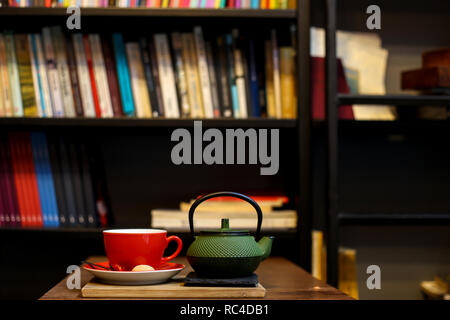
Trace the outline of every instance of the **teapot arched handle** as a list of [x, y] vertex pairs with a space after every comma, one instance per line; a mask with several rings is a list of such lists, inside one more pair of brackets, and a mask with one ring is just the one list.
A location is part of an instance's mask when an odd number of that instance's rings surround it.
[[249, 197], [239, 193], [235, 192], [230, 192], [222, 191], [224, 192], [219, 192], [208, 194], [199, 198], [194, 202], [190, 208], [189, 213], [189, 219], [190, 231], [193, 238], [195, 235], [194, 230], [193, 217], [195, 210], [201, 203], [212, 198], [219, 197], [233, 197], [238, 198], [247, 202], [253, 206], [256, 211], [258, 220], [257, 222], [257, 226], [255, 238], [259, 239], [260, 232], [263, 218], [261, 209], [255, 201]]

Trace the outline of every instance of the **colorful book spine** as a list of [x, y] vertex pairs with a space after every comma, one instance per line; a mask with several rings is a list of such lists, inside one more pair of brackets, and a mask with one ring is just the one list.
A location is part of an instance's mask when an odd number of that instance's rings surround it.
[[89, 70], [88, 65], [86, 60], [86, 56], [83, 42], [83, 38], [82, 34], [78, 33], [72, 35], [74, 49], [77, 66], [78, 83], [79, 83], [84, 115], [86, 117], [95, 117], [96, 115], [93, 96], [90, 81]]
[[75, 115], [74, 96], [72, 91], [72, 87], [69, 67], [68, 64], [67, 57], [66, 40], [62, 32], [61, 27], [51, 27], [50, 29], [56, 60], [56, 64], [58, 72], [60, 83], [62, 99], [63, 99], [64, 115], [67, 117], [74, 117]]
[[215, 108], [213, 103], [210, 83], [209, 78], [209, 74], [205, 46], [202, 29], [198, 26], [194, 28], [194, 36], [197, 58], [198, 70], [200, 78], [201, 88], [203, 101], [203, 105], [206, 118], [214, 118], [214, 110]]
[[248, 118], [247, 109], [247, 99], [245, 82], [244, 73], [244, 67], [243, 62], [242, 51], [238, 44], [238, 37], [239, 37], [237, 29], [233, 29], [232, 35], [233, 39], [232, 41], [233, 51], [234, 64], [235, 70], [234, 68], [238, 100], [239, 112], [236, 116], [238, 118]]
[[11, 87], [12, 95], [13, 115], [17, 117], [21, 117], [24, 115], [23, 108], [21, 93], [19, 75], [18, 66], [15, 49], [14, 38], [13, 34], [10, 32], [6, 32], [8, 33], [4, 33], [5, 45], [7, 61], [8, 69], [9, 80], [9, 84]]
[[49, 86], [49, 82], [47, 72], [46, 64], [43, 51], [42, 38], [40, 34], [34, 34], [32, 38], [33, 40], [33, 49], [35, 46], [36, 52], [36, 56], [38, 64], [39, 75], [40, 83], [40, 87], [43, 98], [41, 101], [43, 108], [42, 113], [44, 117], [52, 117], [53, 113], [52, 100]]
[[108, 85], [108, 81], [102, 51], [100, 37], [98, 34], [90, 34], [89, 37], [90, 45], [92, 52], [92, 57], [94, 72], [96, 86], [98, 90], [99, 99], [99, 103], [102, 117], [113, 117], [113, 111], [110, 92]]
[[70, 80], [72, 87], [75, 111], [76, 116], [80, 117], [84, 115], [82, 98], [81, 96], [79, 78], [78, 80], [77, 65], [75, 55], [74, 47], [72, 41], [67, 41], [66, 46], [67, 55], [69, 71], [70, 75]]
[[10, 117], [14, 115], [12, 96], [12, 93], [9, 79], [8, 70], [8, 63], [5, 42], [5, 37], [0, 33], [0, 80], [3, 85], [0, 88], [2, 92], [1, 96], [2, 96], [3, 100], [4, 116]]
[[33, 81], [35, 85], [35, 90], [34, 90], [37, 107], [38, 115], [40, 117], [45, 117], [45, 103], [42, 88], [42, 82], [40, 77], [39, 66], [39, 62], [37, 58], [37, 52], [35, 40], [35, 34], [28, 34], [28, 46], [30, 50], [30, 57], [32, 69]]
[[108, 84], [110, 92], [111, 102], [113, 110], [114, 116], [119, 117], [123, 115], [122, 110], [122, 105], [120, 96], [119, 87], [116, 70], [115, 64], [112, 52], [111, 43], [103, 37], [102, 41], [102, 45], [103, 53], [107, 75], [108, 80]]
[[126, 44], [127, 59], [128, 57], [130, 73], [132, 89], [135, 103], [136, 111], [136, 116], [142, 118], [148, 118], [152, 116], [151, 109], [150, 100], [148, 92], [148, 88], [146, 82], [142, 60], [140, 52], [139, 44], [136, 42], [130, 42]]
[[85, 55], [87, 64], [93, 99], [96, 117], [100, 118], [102, 116], [101, 111], [99, 98], [97, 85], [96, 82], [94, 72], [94, 67], [92, 57], [92, 52], [88, 35], [83, 35], [83, 43], [85, 51]]
[[178, 118], [180, 115], [178, 103], [178, 99], [175, 84], [175, 79], [172, 65], [171, 61], [171, 57], [169, 49], [168, 38], [166, 34], [155, 34], [154, 39], [156, 55], [158, 63], [159, 72], [161, 88], [164, 104], [164, 114], [166, 118]]
[[238, 94], [236, 83], [236, 79], [234, 62], [233, 51], [232, 44], [233, 46], [233, 38], [231, 34], [226, 34], [226, 48], [228, 63], [228, 69], [230, 86], [231, 100], [232, 104], [233, 114], [235, 118], [240, 118], [240, 112]]
[[43, 49], [44, 49], [47, 71], [48, 80], [51, 94], [52, 104], [53, 109], [52, 113], [54, 117], [64, 117], [64, 110], [62, 94], [61, 88], [61, 84], [56, 64], [56, 58], [54, 50], [53, 45], [50, 28], [42, 28], [43, 44], [44, 44]]
[[113, 44], [114, 48], [117, 67], [117, 71], [121, 96], [122, 99], [123, 113], [128, 116], [132, 116], [135, 112], [135, 108], [132, 93], [127, 60], [125, 52], [125, 48], [122, 34], [116, 32], [113, 36]]

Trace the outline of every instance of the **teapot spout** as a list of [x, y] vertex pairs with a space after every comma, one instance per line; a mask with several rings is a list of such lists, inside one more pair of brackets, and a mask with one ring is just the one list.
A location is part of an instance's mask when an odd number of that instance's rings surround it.
[[272, 236], [268, 237], [265, 237], [261, 238], [258, 242], [258, 244], [263, 253], [262, 258], [261, 256], [261, 261], [265, 259], [270, 255], [272, 247], [274, 237]]

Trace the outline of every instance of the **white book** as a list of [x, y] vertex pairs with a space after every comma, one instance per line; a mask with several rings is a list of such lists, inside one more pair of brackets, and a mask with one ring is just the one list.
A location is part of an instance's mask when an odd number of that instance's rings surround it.
[[4, 109], [3, 116], [13, 116], [12, 93], [9, 83], [8, 66], [7, 62], [6, 53], [5, 40], [2, 34], [0, 32], [0, 82], [3, 84], [0, 88], [1, 92], [0, 96], [2, 97], [3, 105], [3, 111]]
[[13, 115], [17, 117], [21, 117], [24, 115], [23, 110], [23, 106], [20, 88], [17, 59], [16, 60], [15, 49], [14, 38], [12, 34], [5, 34], [4, 37], [5, 41], [6, 55], [8, 68], [9, 82], [12, 94]]
[[154, 34], [155, 49], [158, 63], [158, 68], [160, 80], [160, 84], [163, 98], [164, 110], [165, 117], [170, 118], [179, 118], [180, 116], [176, 87], [175, 86], [175, 80], [170, 54], [168, 42], [168, 38], [166, 34]]
[[77, 66], [77, 71], [83, 108], [84, 114], [87, 117], [96, 117], [96, 115], [93, 97], [90, 78], [88, 65], [86, 59], [83, 41], [83, 37], [81, 33], [77, 33], [72, 35], [74, 49]]
[[196, 51], [198, 63], [198, 70], [200, 79], [203, 102], [205, 117], [208, 118], [213, 118], [214, 114], [213, 110], [214, 110], [210, 84], [208, 67], [206, 55], [205, 45], [202, 31], [201, 27], [194, 27], [194, 35]]
[[142, 118], [147, 118], [151, 117], [151, 110], [149, 94], [144, 72], [143, 67], [139, 44], [136, 42], [130, 42], [126, 44], [126, 52], [128, 60], [131, 83], [133, 96], [136, 108], [136, 113], [137, 117]]
[[53, 116], [58, 117], [64, 117], [64, 111], [63, 100], [61, 90], [61, 86], [58, 72], [56, 64], [56, 58], [53, 46], [51, 35], [50, 28], [43, 28], [42, 32], [43, 36], [43, 40], [45, 56], [47, 63], [47, 72], [49, 83], [52, 100]]
[[35, 99], [39, 117], [43, 117], [43, 109], [41, 99], [41, 93], [39, 76], [38, 71], [38, 64], [33, 47], [34, 47], [33, 43], [33, 39], [34, 35], [30, 34], [29, 33], [27, 37], [30, 59], [31, 69], [34, 89]]
[[44, 111], [45, 117], [53, 117], [53, 112], [51, 94], [49, 86], [49, 81], [48, 81], [46, 64], [44, 56], [42, 43], [42, 39], [40, 34], [35, 34], [35, 40], [37, 52], [37, 58], [39, 66], [39, 73], [41, 81], [41, 87], [45, 109]]
[[233, 41], [235, 42], [235, 46], [233, 54], [234, 58], [235, 70], [236, 84], [238, 96], [239, 114], [236, 116], [239, 118], [248, 118], [247, 107], [246, 86], [245, 82], [243, 61], [241, 49], [237, 48], [238, 34], [237, 29], [233, 29]]
[[276, 114], [276, 118], [282, 118], [282, 112], [281, 91], [280, 68], [279, 49], [277, 43], [276, 31], [272, 29], [271, 42], [272, 40], [273, 60], [273, 72], [274, 82], [273, 80], [274, 88], [275, 108]]
[[53, 41], [53, 46], [56, 58], [56, 64], [58, 72], [60, 82], [62, 99], [63, 99], [64, 114], [67, 117], [75, 117], [75, 108], [69, 70], [65, 45], [65, 39], [62, 33], [61, 27], [51, 27], [51, 34]]
[[90, 34], [89, 39], [91, 50], [95, 81], [99, 99], [99, 103], [102, 117], [113, 117], [113, 111], [107, 76], [106, 71], [105, 63], [104, 62], [99, 34]]

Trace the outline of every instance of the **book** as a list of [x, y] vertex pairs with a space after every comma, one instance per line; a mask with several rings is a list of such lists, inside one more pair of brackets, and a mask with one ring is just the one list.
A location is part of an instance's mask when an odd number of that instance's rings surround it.
[[127, 116], [131, 116], [135, 114], [135, 109], [131, 86], [129, 72], [128, 67], [128, 63], [125, 51], [125, 47], [122, 34], [118, 33], [113, 33], [113, 42], [115, 57], [117, 73], [118, 78], [123, 110], [123, 114]]
[[189, 117], [191, 112], [191, 106], [189, 102], [187, 83], [186, 75], [185, 70], [185, 63], [183, 60], [183, 52], [182, 45], [181, 34], [177, 32], [173, 32], [171, 35], [172, 47], [176, 73], [175, 71], [176, 79], [177, 91], [179, 95], [179, 102], [181, 106], [181, 117], [184, 118]]
[[349, 295], [355, 299], [358, 299], [359, 296], [358, 291], [358, 287], [356, 265], [356, 250], [347, 248], [340, 247], [338, 253], [338, 268], [339, 272], [338, 277], [338, 289]]
[[231, 34], [227, 34], [225, 37], [227, 61], [228, 61], [228, 77], [230, 85], [231, 101], [232, 105], [233, 115], [236, 119], [240, 117], [240, 110], [236, 80], [235, 65], [233, 53], [233, 38]]
[[102, 45], [104, 61], [106, 70], [111, 101], [114, 116], [119, 117], [123, 115], [122, 109], [122, 105], [117, 75], [115, 64], [113, 56], [112, 49], [110, 41], [105, 38], [102, 38]]
[[144, 70], [145, 78], [147, 85], [148, 93], [150, 101], [150, 105], [152, 110], [152, 116], [157, 117], [160, 115], [158, 103], [158, 96], [155, 83], [153, 76], [152, 65], [150, 55], [150, 49], [148, 44], [148, 40], [145, 38], [139, 38], [139, 45], [142, 58], [143, 66]]
[[76, 143], [73, 138], [71, 139], [66, 139], [67, 147], [67, 152], [69, 164], [69, 170], [70, 177], [72, 184], [72, 189], [74, 198], [75, 210], [74, 209], [75, 214], [76, 224], [82, 226], [87, 226], [87, 216], [82, 182], [79, 158], [79, 154], [80, 152]]
[[77, 65], [75, 55], [74, 47], [72, 41], [67, 41], [66, 46], [67, 55], [69, 71], [70, 75], [70, 80], [72, 87], [73, 97], [74, 101], [75, 115], [79, 117], [84, 116], [82, 97], [81, 98], [80, 84], [78, 76]]
[[192, 33], [181, 33], [182, 46], [182, 50], [183, 58], [185, 62], [185, 67], [188, 97], [190, 105], [190, 116], [193, 118], [200, 118], [204, 117], [203, 103], [201, 95], [200, 82], [198, 73], [197, 62], [195, 52], [194, 37]]
[[8, 222], [8, 215], [9, 217], [9, 226], [21, 226], [21, 218], [17, 200], [16, 186], [14, 180], [14, 174], [11, 162], [11, 152], [10, 147], [8, 141], [8, 136], [4, 134], [0, 136], [0, 181], [2, 182], [1, 187], [3, 191], [3, 195], [5, 210], [7, 210], [6, 218], [6, 222]]
[[259, 84], [257, 66], [255, 54], [255, 44], [253, 39], [250, 39], [248, 46], [249, 47], [248, 52], [249, 59], [248, 60], [249, 74], [249, 78], [250, 94], [252, 98], [251, 101], [251, 108], [252, 112], [249, 114], [253, 117], [261, 117], [261, 109], [259, 100]]
[[30, 59], [32, 72], [32, 76], [34, 85], [34, 91], [37, 108], [37, 112], [39, 117], [45, 117], [45, 102], [42, 87], [42, 82], [39, 70], [40, 67], [37, 55], [37, 50], [36, 43], [35, 34], [28, 34], [28, 46], [30, 53]]
[[95, 117], [96, 113], [92, 91], [89, 72], [89, 68], [87, 63], [82, 34], [76, 33], [72, 35], [74, 51], [76, 60], [77, 68], [78, 81], [80, 89], [80, 93], [83, 107], [83, 113], [85, 117]]
[[91, 50], [92, 60], [93, 65], [95, 82], [98, 93], [101, 117], [107, 118], [109, 117], [113, 117], [113, 111], [111, 99], [110, 90], [108, 86], [108, 81], [103, 56], [101, 43], [99, 34], [89, 34], [88, 36]]
[[56, 59], [56, 67], [57, 67], [60, 84], [64, 110], [65, 117], [74, 117], [75, 115], [74, 96], [72, 91], [72, 87], [70, 73], [67, 58], [66, 39], [62, 32], [62, 28], [59, 26], [50, 28], [51, 35], [53, 42], [53, 46]]
[[153, 77], [153, 81], [156, 94], [157, 106], [152, 110], [157, 114], [155, 115], [160, 117], [164, 116], [164, 102], [161, 89], [160, 79], [159, 72], [158, 63], [156, 55], [156, 51], [153, 39], [149, 39], [147, 42], [151, 68], [152, 73]]
[[152, 114], [149, 95], [146, 78], [145, 77], [141, 54], [140, 53], [140, 48], [138, 42], [127, 42], [126, 45], [126, 51], [129, 64], [130, 75], [131, 81], [132, 90], [134, 99], [136, 112], [136, 116], [142, 118], [150, 118]]
[[155, 46], [156, 56], [158, 63], [159, 75], [163, 101], [164, 101], [164, 114], [166, 118], [178, 118], [180, 114], [177, 95], [175, 84], [175, 79], [172, 66], [170, 53], [169, 49], [168, 38], [166, 34], [154, 34], [153, 37]]
[[280, 63], [279, 50], [277, 42], [277, 37], [276, 30], [273, 29], [271, 32], [271, 44], [273, 63], [273, 77], [274, 97], [276, 117], [278, 119], [282, 117], [282, 107], [281, 94], [280, 71]]
[[205, 42], [204, 44], [203, 32], [201, 27], [197, 26], [198, 27], [194, 27], [194, 37], [195, 47], [197, 59], [198, 72], [201, 86], [201, 90], [203, 103], [204, 115], [207, 118], [214, 118], [214, 111], [215, 107], [213, 103], [210, 83], [208, 67], [206, 55]]
[[416, 90], [436, 88], [445, 88], [450, 87], [450, 66], [434, 66], [432, 67], [422, 67], [424, 68], [409, 71], [405, 71], [401, 73], [401, 86], [403, 90]]
[[21, 95], [20, 80], [19, 78], [18, 63], [16, 58], [16, 54], [14, 36], [11, 32], [5, 32], [4, 35], [6, 56], [8, 68], [9, 82], [12, 94], [12, 101], [13, 115], [21, 118], [24, 114], [23, 109], [23, 104]]
[[215, 118], [219, 118], [221, 115], [221, 110], [219, 102], [218, 91], [218, 87], [215, 69], [212, 46], [210, 42], [206, 42], [205, 45], [207, 61], [208, 66], [209, 78], [211, 90], [211, 95], [212, 99], [214, 116]]
[[101, 109], [100, 104], [99, 94], [95, 77], [94, 70], [94, 65], [92, 55], [91, 44], [90, 46], [89, 36], [85, 34], [84, 36], [83, 34], [83, 42], [85, 53], [86, 60], [88, 71], [90, 81], [93, 100], [94, 103], [95, 115], [98, 118], [102, 117]]
[[9, 197], [11, 196], [9, 191], [10, 187], [9, 184], [8, 171], [6, 167], [6, 163], [8, 159], [5, 151], [6, 143], [5, 135], [0, 136], [0, 190], [3, 190], [0, 194], [0, 226], [8, 226], [12, 225], [13, 213], [10, 205], [10, 201]]
[[41, 105], [43, 106], [42, 115], [45, 117], [53, 117], [53, 105], [52, 98], [50, 90], [47, 70], [47, 66], [44, 54], [43, 47], [42, 37], [39, 33], [33, 35], [33, 48], [35, 45], [36, 52], [36, 56], [38, 63], [39, 69], [38, 67], [39, 72], [40, 84], [41, 93], [43, 97], [41, 100]]
[[326, 248], [324, 242], [323, 236], [323, 232], [318, 230], [312, 230], [312, 251], [311, 268], [313, 277], [326, 282]]
[[277, 115], [275, 103], [274, 85], [273, 68], [273, 56], [272, 43], [269, 41], [265, 41], [265, 51], [266, 65], [265, 63], [266, 75], [265, 79], [266, 81], [266, 93], [267, 115], [268, 118], [277, 118]]
[[232, 117], [233, 113], [230, 90], [230, 85], [228, 75], [228, 67], [226, 54], [225, 49], [225, 41], [224, 36], [219, 36], [216, 40], [217, 45], [218, 59], [216, 59], [217, 67], [216, 66], [218, 81], [217, 79], [218, 87], [218, 93], [220, 102], [219, 104], [221, 108], [221, 116], [227, 118]]
[[280, 51], [280, 84], [281, 92], [282, 114], [282, 118], [288, 118], [292, 119], [296, 118], [296, 95], [294, 67], [295, 63], [294, 58], [294, 49], [291, 47], [281, 47], [279, 53]]
[[0, 94], [3, 104], [3, 115], [8, 117], [14, 115], [12, 98], [12, 94], [11, 87], [9, 82], [8, 67], [8, 63], [6, 55], [6, 51], [5, 40], [4, 36], [0, 32], [0, 80], [3, 85], [0, 88], [1, 94]]
[[86, 223], [88, 227], [95, 227], [99, 224], [98, 218], [96, 212], [96, 208], [95, 204], [93, 184], [91, 174], [91, 170], [88, 157], [86, 145], [83, 143], [79, 143], [80, 165], [80, 169], [82, 185], [82, 189], [84, 193], [85, 206], [86, 218]]

